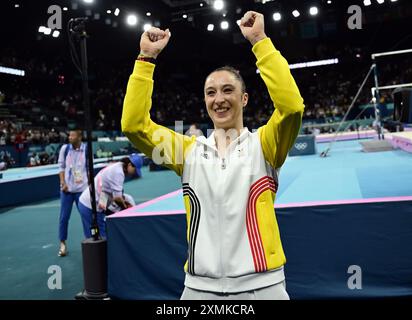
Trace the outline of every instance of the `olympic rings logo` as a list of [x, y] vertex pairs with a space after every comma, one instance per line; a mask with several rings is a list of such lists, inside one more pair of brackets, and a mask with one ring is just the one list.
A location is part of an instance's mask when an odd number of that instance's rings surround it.
[[301, 143], [295, 143], [295, 145], [294, 145], [297, 150], [301, 151], [306, 149], [308, 145], [306, 144], [308, 143], [305, 142]]

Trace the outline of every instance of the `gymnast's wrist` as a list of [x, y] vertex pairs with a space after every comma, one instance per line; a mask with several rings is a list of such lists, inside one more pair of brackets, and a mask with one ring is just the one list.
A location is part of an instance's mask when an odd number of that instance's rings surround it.
[[150, 54], [148, 53], [140, 52], [136, 60], [149, 62], [155, 64], [157, 56], [157, 55]]

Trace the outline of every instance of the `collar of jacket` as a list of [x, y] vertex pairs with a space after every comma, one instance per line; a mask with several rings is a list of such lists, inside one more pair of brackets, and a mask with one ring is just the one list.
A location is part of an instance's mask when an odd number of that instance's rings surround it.
[[[231, 142], [227, 148], [227, 150], [231, 150], [235, 148], [247, 139], [250, 133], [250, 132], [247, 127], [244, 127], [241, 132], [239, 136]], [[216, 143], [215, 138], [215, 129], [210, 135], [208, 138], [199, 139], [202, 143], [206, 144], [209, 147], [216, 151], [217, 151]]]

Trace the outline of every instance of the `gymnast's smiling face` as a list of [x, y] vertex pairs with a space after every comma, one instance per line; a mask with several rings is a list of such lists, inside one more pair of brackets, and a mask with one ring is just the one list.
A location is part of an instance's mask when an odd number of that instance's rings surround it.
[[242, 83], [233, 73], [225, 70], [212, 72], [206, 79], [204, 89], [204, 98], [208, 114], [213, 122], [215, 129], [225, 129], [223, 130], [236, 129], [241, 130], [243, 127], [243, 108], [247, 105], [248, 99], [248, 94], [244, 90]]

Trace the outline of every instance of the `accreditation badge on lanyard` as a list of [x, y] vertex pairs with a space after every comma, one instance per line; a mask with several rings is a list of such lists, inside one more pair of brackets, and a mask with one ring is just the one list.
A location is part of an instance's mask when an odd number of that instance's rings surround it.
[[73, 157], [70, 157], [71, 165], [70, 163], [70, 168], [74, 178], [74, 183], [77, 184], [82, 184], [83, 182], [83, 171], [82, 169], [85, 163], [85, 158], [83, 150], [80, 150], [80, 152], [75, 151], [72, 153], [77, 155], [76, 156], [74, 160]]
[[75, 183], [78, 184], [82, 184], [83, 182], [83, 178], [82, 171], [77, 168], [73, 170], [74, 180]]

